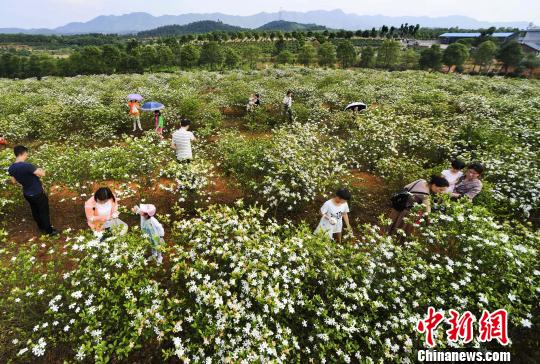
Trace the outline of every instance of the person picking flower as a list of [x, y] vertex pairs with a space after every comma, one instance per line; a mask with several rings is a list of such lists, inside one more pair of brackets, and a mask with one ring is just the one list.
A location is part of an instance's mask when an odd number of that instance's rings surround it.
[[157, 264], [161, 264], [163, 260], [161, 250], [164, 244], [163, 237], [165, 233], [162, 224], [155, 218], [156, 210], [155, 205], [149, 204], [142, 204], [139, 206], [134, 206], [132, 209], [133, 212], [141, 216], [141, 229], [146, 237], [150, 241], [152, 248], [152, 255], [156, 260]]
[[349, 210], [348, 202], [351, 197], [351, 193], [345, 188], [340, 188], [335, 194], [333, 198], [325, 202], [321, 208], [320, 212], [322, 216], [319, 224], [315, 232], [324, 231], [332, 240], [336, 240], [341, 243], [342, 238], [343, 220], [352, 235], [352, 230], [350, 225], [348, 216]]

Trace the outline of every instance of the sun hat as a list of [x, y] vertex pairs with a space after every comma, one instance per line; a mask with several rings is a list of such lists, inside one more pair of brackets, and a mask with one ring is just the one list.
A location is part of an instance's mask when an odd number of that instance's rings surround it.
[[151, 217], [155, 215], [156, 213], [156, 207], [152, 204], [141, 204], [140, 207], [140, 212], [148, 214]]

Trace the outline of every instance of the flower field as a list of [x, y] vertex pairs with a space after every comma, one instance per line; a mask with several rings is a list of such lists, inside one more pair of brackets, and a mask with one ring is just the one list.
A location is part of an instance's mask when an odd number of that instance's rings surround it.
[[[0, 361], [17, 363], [108, 362], [248, 363], [253, 362], [372, 363], [415, 362], [417, 349], [424, 347], [424, 337], [415, 328], [431, 306], [448, 313], [450, 309], [479, 315], [502, 308], [508, 312], [509, 349], [517, 363], [536, 363], [540, 357], [540, 267], [539, 263], [540, 153], [540, 81], [479, 77], [410, 71], [338, 70], [286, 68], [255, 71], [208, 72], [204, 71], [138, 75], [89, 76], [0, 81], [0, 131], [12, 146], [21, 143], [30, 148], [30, 162], [48, 171], [43, 181], [50, 198], [53, 225], [64, 231], [57, 237], [38, 236], [19, 187], [10, 184], [6, 172], [0, 183]], [[387, 236], [383, 231], [391, 194], [410, 182], [445, 170], [453, 156], [485, 163], [484, 190], [473, 203], [442, 201], [435, 211], [416, 222], [413, 237]], [[131, 226], [128, 235], [98, 241], [86, 226], [83, 203], [101, 185], [111, 186], [119, 198], [121, 218]], [[321, 204], [341, 185], [351, 189], [350, 216], [355, 235], [338, 244], [313, 233]], [[149, 242], [141, 236], [137, 217], [128, 211], [141, 201], [155, 204], [166, 231], [163, 266], [151, 260]], [[134, 91], [166, 105], [164, 142], [152, 130], [151, 116], [143, 113], [144, 133], [132, 133], [124, 97]], [[181, 115], [190, 118], [197, 140], [192, 164], [178, 164], [168, 142]], [[501, 350], [497, 342], [447, 342], [443, 325], [436, 330], [437, 349], [465, 347], [475, 350]], [[287, 89], [294, 91], [294, 123], [282, 116], [282, 99]], [[351, 101], [364, 101], [369, 110], [355, 115], [341, 110]], [[244, 111], [248, 96], [260, 92], [263, 104], [251, 113]], [[0, 168], [5, 171], [13, 161], [12, 148], [0, 149]]]

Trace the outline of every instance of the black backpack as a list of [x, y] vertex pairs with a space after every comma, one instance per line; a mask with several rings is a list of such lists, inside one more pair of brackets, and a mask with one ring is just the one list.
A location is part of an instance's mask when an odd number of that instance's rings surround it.
[[391, 204], [392, 208], [400, 212], [411, 207], [412, 207], [413, 203], [410, 198], [415, 194], [420, 194], [425, 195], [425, 193], [420, 192], [410, 193], [414, 188], [421, 180], [417, 180], [410, 189], [404, 188], [398, 192], [394, 194], [391, 198]]

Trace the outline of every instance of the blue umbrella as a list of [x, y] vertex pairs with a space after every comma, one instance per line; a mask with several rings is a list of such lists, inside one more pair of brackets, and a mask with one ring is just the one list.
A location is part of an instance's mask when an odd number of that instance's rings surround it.
[[139, 94], [129, 94], [127, 98], [129, 99], [127, 100], [132, 100], [139, 101], [143, 100], [143, 97]]
[[153, 102], [147, 102], [143, 104], [141, 109], [144, 111], [151, 111], [162, 110], [165, 106], [162, 104], [161, 103], [152, 101]]

